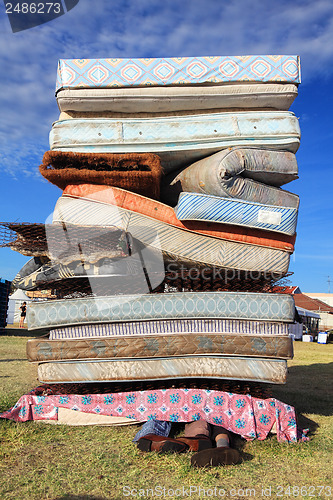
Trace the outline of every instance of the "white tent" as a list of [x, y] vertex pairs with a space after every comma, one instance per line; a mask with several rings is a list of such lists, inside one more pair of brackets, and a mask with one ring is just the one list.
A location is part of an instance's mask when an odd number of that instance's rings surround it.
[[32, 300], [25, 294], [23, 290], [18, 289], [10, 296], [9, 296], [7, 316], [7, 323], [12, 324], [20, 321], [20, 312], [21, 314], [20, 307], [24, 301], [28, 303]]

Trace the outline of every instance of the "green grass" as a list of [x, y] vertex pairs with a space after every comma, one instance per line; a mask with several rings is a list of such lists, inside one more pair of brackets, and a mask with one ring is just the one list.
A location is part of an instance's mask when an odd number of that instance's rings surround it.
[[[0, 419], [0, 499], [62, 499], [183, 498], [183, 491], [171, 492], [184, 487], [187, 494], [192, 486], [192, 495], [184, 498], [214, 498], [211, 494], [222, 488], [227, 492], [225, 498], [262, 498], [262, 488], [271, 488], [271, 498], [329, 499], [327, 488], [320, 493], [319, 486], [331, 486], [333, 438], [332, 396], [331, 392], [333, 345], [321, 345], [296, 342], [295, 347], [295, 359], [289, 363], [289, 377], [286, 385], [273, 387], [274, 397], [295, 406], [303, 426], [311, 428], [311, 442], [294, 444], [280, 444], [274, 436], [262, 442], [256, 441], [248, 442], [238, 439], [236, 445], [241, 452], [243, 459], [241, 465], [200, 470], [192, 469], [190, 465], [190, 453], [179, 455], [158, 455], [154, 453], [141, 454], [131, 441], [137, 430], [137, 426], [119, 427], [80, 427], [54, 426], [43, 423], [17, 423]], [[38, 384], [36, 366], [25, 361], [26, 332], [14, 331], [16, 335], [0, 337], [0, 377], [2, 382], [0, 396], [0, 411], [7, 409], [14, 404], [20, 396]], [[303, 487], [302, 495], [297, 495], [297, 489], [283, 491], [278, 487]], [[135, 488], [136, 496], [124, 495]], [[153, 497], [149, 488], [162, 495]]]

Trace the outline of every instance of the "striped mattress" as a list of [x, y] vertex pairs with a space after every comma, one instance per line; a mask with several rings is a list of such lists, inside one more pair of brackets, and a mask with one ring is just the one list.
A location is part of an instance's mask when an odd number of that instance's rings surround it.
[[219, 223], [205, 223], [198, 221], [180, 221], [171, 207], [146, 197], [121, 189], [108, 186], [92, 184], [80, 184], [76, 185], [68, 185], [63, 193], [73, 197], [85, 198], [106, 203], [127, 209], [169, 224], [176, 227], [219, 238], [273, 248], [279, 248], [293, 253], [295, 238], [280, 234], [268, 234], [264, 231], [237, 226], [223, 225]]
[[232, 224], [263, 229], [269, 231], [273, 231], [289, 235], [294, 235], [296, 230], [297, 218], [298, 212], [296, 208], [278, 207], [240, 200], [213, 196], [204, 194], [181, 192], [179, 198], [176, 213], [177, 218], [181, 220], [197, 220], [209, 222], [219, 222], [227, 224]]
[[298, 169], [295, 155], [289, 152], [269, 151], [253, 148], [234, 148], [230, 150], [225, 150], [196, 162], [179, 172], [168, 175], [162, 180], [161, 197], [164, 202], [173, 206], [177, 204], [179, 195], [182, 191], [199, 193], [223, 197], [242, 199], [248, 201], [283, 207], [298, 208], [299, 202], [299, 196], [277, 188], [281, 185], [298, 178]]
[[200, 318], [212, 319], [216, 318], [264, 321], [293, 322], [295, 311], [294, 300], [290, 295], [281, 294], [234, 292], [180, 292], [176, 293], [168, 293], [102, 297], [59, 300], [31, 303], [27, 311], [27, 319], [28, 329], [32, 330], [47, 327], [57, 327], [69, 325], [97, 323], [110, 323], [126, 321], [191, 319]]
[[202, 111], [206, 112], [218, 110], [253, 109], [265, 109], [288, 110], [298, 93], [297, 85], [284, 83], [258, 83], [240, 82], [232, 84], [207, 85], [161, 86], [114, 88], [68, 88], [59, 90], [56, 95], [58, 106], [61, 112], [102, 113], [109, 111], [115, 113], [148, 113], [168, 113], [180, 111]]
[[87, 88], [173, 86], [200, 84], [213, 84], [233, 82], [273, 82], [300, 83], [300, 63], [299, 56], [291, 55], [255, 55], [253, 56], [218, 56], [128, 59], [113, 58], [97, 59], [60, 59], [58, 63], [56, 91], [65, 88]]
[[228, 335], [216, 333], [212, 334], [197, 334], [187, 335], [179, 334], [158, 336], [154, 335], [135, 337], [114, 337], [95, 339], [66, 340], [30, 339], [27, 343], [27, 357], [29, 361], [37, 362], [57, 360], [73, 360], [119, 358], [153, 358], [195, 355], [214, 355], [218, 354], [240, 356], [260, 357], [286, 359], [292, 358], [292, 339], [288, 336], [274, 336]]
[[175, 334], [188, 335], [222, 333], [228, 335], [233, 334], [255, 336], [285, 336], [289, 334], [288, 328], [288, 324], [281, 322], [221, 319], [203, 319], [199, 317], [195, 319], [188, 319], [152, 320], [125, 321], [112, 323], [88, 324], [64, 327], [50, 330], [49, 336], [50, 340], [70, 339], [112, 337], [132, 337], [157, 335], [159, 336]]
[[99, 361], [88, 360], [84, 361], [54, 361], [39, 363], [38, 368], [38, 378], [41, 383], [74, 383], [93, 382], [159, 380], [202, 377], [207, 378], [262, 382], [281, 384], [286, 383], [287, 365], [285, 360], [223, 356], [183, 356], [183, 357], [148, 359], [107, 360]]
[[298, 121], [293, 113], [285, 111], [251, 111], [253, 112], [217, 113], [194, 115], [185, 115], [150, 118], [134, 118], [130, 117], [118, 118], [72, 119], [55, 122], [50, 133], [50, 149], [60, 151], [106, 153], [155, 153], [160, 157], [162, 168], [167, 172], [186, 166], [195, 161], [229, 147], [240, 146], [247, 146], [296, 152], [299, 146], [300, 132]]
[[227, 269], [279, 273], [283, 276], [288, 270], [290, 254], [286, 251], [224, 240], [199, 234], [178, 228], [132, 211], [109, 204], [66, 196], [62, 196], [57, 203], [53, 215], [53, 223], [67, 223], [79, 225], [104, 226], [112, 226], [130, 233], [136, 239], [153, 251], [160, 251], [164, 259], [169, 261], [183, 263], [187, 265], [195, 264], [220, 267]]

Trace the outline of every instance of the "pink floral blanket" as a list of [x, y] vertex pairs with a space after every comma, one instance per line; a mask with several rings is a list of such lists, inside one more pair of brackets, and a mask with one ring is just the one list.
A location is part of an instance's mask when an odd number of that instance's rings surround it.
[[278, 441], [297, 442], [297, 429], [295, 412], [294, 408], [273, 398], [265, 399], [254, 398], [249, 395], [242, 395], [213, 390], [193, 389], [160, 389], [140, 391], [103, 394], [38, 396], [29, 394], [22, 396], [14, 407], [2, 413], [0, 417], [22, 422], [33, 420], [57, 420], [59, 407], [96, 414], [125, 417], [143, 422], [152, 419], [177, 422], [189, 422], [201, 418], [213, 424], [220, 425], [248, 440], [257, 439], [264, 440], [274, 425], [276, 430]]

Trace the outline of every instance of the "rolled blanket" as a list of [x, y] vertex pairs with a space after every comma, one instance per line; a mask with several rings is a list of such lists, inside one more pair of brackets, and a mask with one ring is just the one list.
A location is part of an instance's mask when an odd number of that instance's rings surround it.
[[299, 201], [298, 196], [276, 187], [298, 178], [297, 164], [295, 155], [289, 152], [246, 148], [234, 148], [225, 150], [196, 162], [176, 174], [171, 174], [162, 180], [162, 200], [166, 203], [173, 206], [177, 204], [179, 194], [183, 191], [200, 193], [224, 197], [238, 198], [243, 200], [271, 205], [298, 208]]
[[153, 154], [148, 154], [130, 153], [126, 154], [94, 153], [78, 153], [55, 151], [47, 151], [44, 155], [42, 164], [39, 168], [41, 174], [52, 183], [63, 189], [69, 184], [79, 184], [85, 182], [115, 186], [155, 199], [159, 199], [160, 189], [161, 167], [159, 157]]

